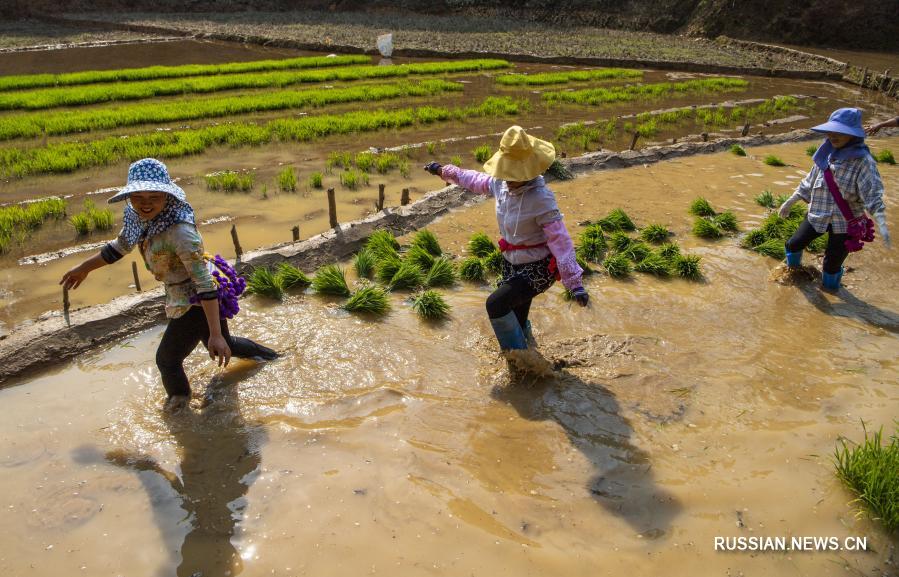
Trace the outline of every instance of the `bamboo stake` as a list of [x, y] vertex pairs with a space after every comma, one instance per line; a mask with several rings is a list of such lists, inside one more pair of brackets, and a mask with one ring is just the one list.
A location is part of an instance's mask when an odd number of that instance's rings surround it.
[[232, 225], [230, 232], [234, 246], [236, 255], [236, 260], [239, 264], [243, 252], [242, 248], [240, 244], [236, 228], [236, 225]]
[[63, 292], [63, 308], [64, 318], [67, 326], [71, 326], [69, 314], [70, 308], [69, 292], [68, 288], [64, 285]]
[[293, 242], [295, 242], [299, 241], [300, 235], [300, 229], [298, 225], [297, 225], [292, 228], [292, 236]]
[[405, 189], [402, 189], [401, 201], [401, 205], [404, 206], [408, 205], [410, 202], [410, 193], [408, 188], [403, 188]]
[[639, 132], [634, 132], [631, 143], [630, 144], [629, 150], [633, 151], [634, 150], [639, 136]]
[[383, 210], [384, 206], [385, 198], [385, 184], [378, 184], [379, 189], [378, 198], [376, 208], [378, 211]]
[[336, 209], [336, 205], [335, 190], [336, 189], [332, 188], [327, 189], [329, 212], [329, 219], [331, 228], [336, 228], [339, 226], [337, 218]]
[[138, 274], [138, 269], [136, 261], [132, 261], [132, 269], [135, 286], [137, 292], [142, 292], [142, 290]]

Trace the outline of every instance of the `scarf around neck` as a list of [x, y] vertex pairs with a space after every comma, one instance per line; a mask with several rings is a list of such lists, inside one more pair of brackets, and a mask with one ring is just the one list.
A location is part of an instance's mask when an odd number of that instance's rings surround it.
[[825, 139], [813, 156], [813, 162], [822, 170], [826, 170], [832, 161], [856, 158], [860, 158], [870, 154], [870, 150], [865, 143], [863, 138], [855, 137], [843, 147], [838, 149], [833, 146], [829, 139]]
[[145, 239], [160, 234], [170, 227], [180, 222], [195, 224], [195, 219], [192, 207], [186, 202], [177, 199], [171, 195], [167, 195], [166, 205], [158, 215], [148, 221], [142, 220], [136, 210], [131, 206], [130, 201], [126, 204], [122, 231], [119, 235], [129, 247], [133, 247]]

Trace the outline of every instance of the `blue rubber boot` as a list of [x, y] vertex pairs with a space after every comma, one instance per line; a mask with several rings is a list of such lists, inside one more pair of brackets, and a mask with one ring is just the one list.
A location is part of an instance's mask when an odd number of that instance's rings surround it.
[[527, 320], [525, 324], [524, 331], [526, 342], [529, 348], [535, 348], [537, 345], [535, 338], [533, 334], [532, 327], [530, 320]]
[[803, 252], [802, 249], [798, 251], [794, 252], [785, 251], [786, 259], [787, 266], [791, 268], [795, 268], [800, 266]]
[[504, 316], [499, 318], [490, 319], [491, 324], [495, 333], [497, 339], [502, 350], [522, 350], [527, 349], [527, 344], [525, 335], [514, 312], [510, 312]]
[[840, 283], [844, 270], [842, 266], [837, 273], [830, 273], [822, 272], [822, 286], [825, 290], [832, 291], [836, 291], [840, 288]]

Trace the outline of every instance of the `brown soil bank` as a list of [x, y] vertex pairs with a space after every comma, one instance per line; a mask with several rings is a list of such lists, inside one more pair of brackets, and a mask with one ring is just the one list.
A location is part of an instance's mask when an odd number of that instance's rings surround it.
[[[709, 37], [724, 35], [747, 39], [838, 47], [882, 50], [899, 50], [899, 39], [895, 27], [895, 16], [899, 11], [899, 0], [864, 0], [848, 3], [831, 0], [814, 0], [799, 3], [783, 0], [765, 2], [762, 10], [757, 2], [732, 2], [728, 0], [661, 0], [657, 2], [616, 2], [580, 0], [529, 0], [522, 2], [503, 0], [472, 2], [465, 0], [437, 0], [427, 3], [404, 0], [378, 0], [367, 2], [355, 0], [313, 0], [302, 3], [302, 10], [355, 11], [471, 17], [510, 22], [530, 21], [561, 26], [584, 26], [666, 33], [681, 33]], [[66, 12], [137, 11], [151, 9], [162, 12], [226, 12], [298, 10], [297, 3], [286, 0], [202, 0], [188, 1], [162, 0], [145, 6], [121, 0], [78, 0], [72, 3], [55, 0], [12, 0], [0, 13], [9, 16]]]

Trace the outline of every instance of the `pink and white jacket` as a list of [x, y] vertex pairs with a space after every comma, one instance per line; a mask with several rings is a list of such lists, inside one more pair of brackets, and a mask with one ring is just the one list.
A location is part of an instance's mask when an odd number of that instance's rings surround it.
[[555, 258], [563, 285], [570, 290], [581, 287], [583, 270], [577, 263], [572, 240], [562, 220], [563, 216], [558, 208], [554, 194], [546, 185], [541, 175], [511, 192], [506, 182], [479, 171], [462, 169], [453, 165], [443, 165], [441, 175], [444, 180], [458, 185], [475, 193], [493, 196], [496, 201], [496, 211], [497, 221], [502, 238], [512, 245], [538, 246], [532, 248], [503, 252], [504, 258], [513, 265], [524, 264], [541, 260], [552, 254]]

